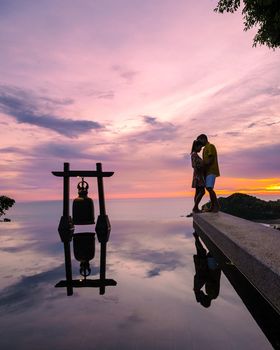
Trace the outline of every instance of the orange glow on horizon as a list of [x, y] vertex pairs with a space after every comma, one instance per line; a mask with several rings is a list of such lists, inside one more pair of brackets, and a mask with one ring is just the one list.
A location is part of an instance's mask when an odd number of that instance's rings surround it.
[[[118, 199], [147, 199], [182, 198], [186, 197], [190, 198], [194, 196], [194, 191], [183, 191], [181, 192], [175, 192], [153, 193], [117, 193], [115, 194], [109, 193], [105, 196], [107, 200]], [[235, 193], [241, 193], [250, 195], [255, 196], [260, 195], [264, 196], [279, 195], [280, 198], [280, 190], [261, 190], [257, 189], [247, 190], [239, 190], [237, 189], [232, 191], [226, 190], [216, 190], [216, 194], [219, 196], [229, 196]], [[11, 197], [16, 199], [16, 202], [22, 202], [43, 201], [62, 200], [62, 195], [61, 197], [55, 196], [45, 196], [43, 200], [37, 198], [39, 197], [19, 198], [11, 195]], [[204, 197], [208, 197], [207, 191]], [[71, 200], [75, 198], [75, 196], [71, 196]], [[96, 197], [93, 197], [93, 201], [97, 199]]]
[[[262, 195], [269, 196], [280, 195], [280, 179], [278, 178], [255, 179], [241, 178], [235, 178], [219, 177], [216, 182], [216, 186], [215, 190], [218, 196], [228, 196], [237, 192], [252, 195]], [[136, 188], [129, 193], [121, 192], [113, 192], [111, 186], [110, 190], [105, 191], [105, 195], [106, 199], [141, 199], [164, 198], [176, 198], [193, 197], [195, 190], [189, 187], [189, 189], [185, 187], [185, 182], [178, 180], [171, 183], [167, 183], [167, 180], [163, 181], [161, 186], [153, 186], [155, 191], [148, 191], [152, 184], [148, 183], [140, 189]], [[40, 190], [22, 189], [21, 191], [10, 188], [2, 194], [15, 199], [17, 202], [21, 202], [61, 200], [62, 198], [62, 186], [59, 192], [45, 188]], [[71, 190], [70, 198], [76, 198], [76, 191], [73, 186]], [[162, 192], [159, 190], [162, 188], [168, 188], [171, 190]], [[97, 193], [92, 198], [96, 200]], [[141, 184], [141, 179], [136, 182]]]
[[276, 184], [274, 185], [270, 185], [266, 187], [266, 190], [269, 191], [275, 191], [279, 192], [280, 190], [280, 184]]

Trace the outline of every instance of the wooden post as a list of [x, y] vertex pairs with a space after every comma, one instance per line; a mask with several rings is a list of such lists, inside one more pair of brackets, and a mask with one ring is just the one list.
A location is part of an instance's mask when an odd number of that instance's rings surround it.
[[[69, 176], [64, 175], [63, 180], [63, 216], [68, 219], [69, 217], [69, 199], [70, 195], [69, 186], [70, 181]], [[68, 163], [64, 163], [64, 173], [69, 172], [70, 168], [70, 164]]]
[[[71, 240], [66, 240], [68, 241], [64, 241], [64, 247], [65, 263], [65, 267], [67, 286], [67, 294], [68, 296], [73, 295], [72, 278], [71, 252], [70, 241]], [[63, 180], [63, 216], [65, 221], [69, 221], [69, 202], [70, 196], [69, 185], [70, 181], [69, 180], [69, 176], [64, 175]], [[64, 163], [64, 173], [69, 172], [70, 168], [70, 167], [69, 163]]]
[[99, 174], [100, 172], [100, 174], [97, 178], [98, 186], [99, 207], [101, 217], [106, 215], [105, 200], [103, 182], [103, 178], [101, 174], [102, 173], [102, 164], [100, 163], [96, 163], [96, 169]]
[[[106, 242], [102, 240], [100, 243], [100, 278], [101, 282], [104, 282], [104, 285], [100, 287], [100, 293], [101, 295], [105, 294], [105, 290], [106, 268], [106, 258], [107, 242]], [[105, 199], [104, 192], [103, 179], [102, 175], [97, 177], [98, 185], [99, 209], [101, 222], [103, 222], [104, 221], [106, 216]], [[100, 163], [96, 163], [96, 171], [102, 173], [102, 164]]]
[[102, 295], [105, 294], [105, 289], [106, 271], [106, 257], [107, 243], [105, 242], [101, 242], [100, 260], [100, 282], [105, 284], [101, 286], [99, 291], [101, 296]]

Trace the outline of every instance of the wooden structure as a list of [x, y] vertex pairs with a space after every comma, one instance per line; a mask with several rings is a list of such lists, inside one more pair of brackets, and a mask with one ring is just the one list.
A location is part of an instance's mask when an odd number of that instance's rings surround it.
[[[102, 163], [96, 163], [96, 170], [92, 171], [86, 170], [70, 170], [70, 163], [64, 163], [64, 171], [53, 171], [52, 174], [58, 177], [63, 177], [63, 214], [60, 220], [58, 231], [64, 246], [66, 280], [67, 281], [60, 281], [55, 287], [67, 287], [67, 295], [73, 295], [73, 287], [100, 287], [100, 294], [105, 294], [105, 286], [112, 286], [117, 284], [116, 281], [110, 279], [106, 279], [106, 251], [111, 229], [109, 219], [106, 213], [103, 179], [105, 177], [111, 177], [115, 172], [102, 172]], [[70, 200], [70, 177], [91, 177], [97, 179], [99, 206], [99, 214], [95, 230], [101, 246], [100, 253], [100, 279], [96, 280], [73, 280], [72, 277], [71, 249], [70, 243], [72, 239], [75, 229], [72, 218], [69, 214]]]

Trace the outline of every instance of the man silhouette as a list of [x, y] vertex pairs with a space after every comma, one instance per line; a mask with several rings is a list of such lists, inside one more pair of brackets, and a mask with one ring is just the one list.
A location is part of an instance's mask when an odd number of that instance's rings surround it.
[[211, 204], [209, 211], [214, 212], [219, 212], [219, 205], [216, 194], [214, 188], [216, 177], [220, 176], [219, 167], [218, 162], [217, 151], [215, 146], [209, 142], [207, 136], [204, 134], [202, 134], [197, 137], [197, 140], [204, 146], [203, 151], [203, 160], [205, 168], [205, 176], [206, 188], [209, 193]]

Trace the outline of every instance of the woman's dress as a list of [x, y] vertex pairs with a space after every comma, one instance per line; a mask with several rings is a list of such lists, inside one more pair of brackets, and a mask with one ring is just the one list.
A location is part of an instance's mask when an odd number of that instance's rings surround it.
[[205, 181], [203, 165], [203, 161], [199, 155], [195, 152], [192, 152], [191, 155], [191, 159], [193, 170], [194, 168], [193, 175], [192, 188], [205, 187]]

